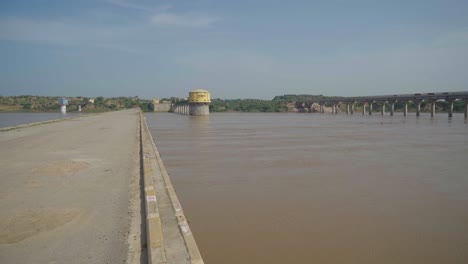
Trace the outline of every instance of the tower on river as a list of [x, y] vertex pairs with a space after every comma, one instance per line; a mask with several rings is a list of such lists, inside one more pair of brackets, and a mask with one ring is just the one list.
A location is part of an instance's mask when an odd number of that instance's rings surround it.
[[209, 115], [209, 106], [211, 102], [210, 96], [210, 92], [205, 90], [198, 89], [189, 92], [189, 109], [190, 115], [199, 116], [204, 116]]

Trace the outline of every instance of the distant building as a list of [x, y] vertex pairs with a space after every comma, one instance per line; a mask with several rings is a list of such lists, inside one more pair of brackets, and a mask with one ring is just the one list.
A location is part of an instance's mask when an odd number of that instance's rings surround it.
[[167, 112], [171, 111], [172, 105], [173, 104], [169, 101], [162, 101], [157, 98], [153, 98], [152, 101], [152, 103], [150, 105], [150, 109], [151, 109], [155, 112]]
[[90, 99], [89, 98], [89, 102], [94, 104], [95, 100], [94, 98]]

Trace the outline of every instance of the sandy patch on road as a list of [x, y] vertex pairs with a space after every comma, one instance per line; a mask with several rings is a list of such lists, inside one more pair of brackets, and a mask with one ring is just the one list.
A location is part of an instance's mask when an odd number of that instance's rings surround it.
[[71, 221], [82, 213], [79, 209], [67, 209], [45, 208], [40, 209], [30, 209], [16, 210], [6, 214], [10, 216], [0, 220], [0, 244], [11, 244], [16, 243], [44, 232], [50, 231], [60, 227]]
[[48, 175], [59, 176], [69, 174], [73, 174], [88, 168], [90, 164], [86, 162], [70, 160], [62, 160], [60, 161], [53, 161], [39, 167], [33, 169], [32, 172], [35, 174], [44, 174]]

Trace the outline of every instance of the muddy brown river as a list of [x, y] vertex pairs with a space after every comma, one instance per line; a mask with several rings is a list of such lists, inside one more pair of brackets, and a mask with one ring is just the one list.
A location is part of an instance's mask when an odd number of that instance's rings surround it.
[[444, 113], [432, 119], [428, 115], [403, 117], [400, 112], [393, 116], [332, 115], [284, 113], [213, 113], [208, 117], [195, 117], [166, 113], [148, 113], [146, 117], [206, 263], [384, 263], [468, 263], [468, 126], [461, 115], [457, 115], [450, 121]]

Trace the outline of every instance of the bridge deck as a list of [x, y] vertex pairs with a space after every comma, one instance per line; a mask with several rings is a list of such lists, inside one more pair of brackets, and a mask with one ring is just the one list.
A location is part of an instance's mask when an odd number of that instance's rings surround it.
[[298, 102], [305, 102], [312, 103], [310, 102], [321, 103], [343, 103], [366, 102], [393, 102], [400, 101], [398, 102], [413, 101], [420, 101], [424, 100], [428, 101], [441, 100], [468, 100], [468, 91], [461, 91], [457, 92], [451, 92], [429, 93], [402, 94], [387, 95], [365, 96], [351, 97], [347, 97], [325, 98], [327, 99], [320, 98], [304, 100], [298, 100]]

